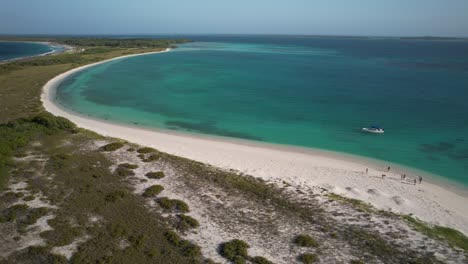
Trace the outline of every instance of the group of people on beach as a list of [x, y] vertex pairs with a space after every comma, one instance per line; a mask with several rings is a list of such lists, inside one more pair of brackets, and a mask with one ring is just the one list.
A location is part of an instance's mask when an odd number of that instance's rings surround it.
[[[423, 179], [422, 176], [418, 176], [418, 179], [413, 179], [413, 182], [415, 186], [418, 181], [420, 185], [421, 184]], [[401, 177], [400, 180], [405, 181], [406, 181], [406, 174], [401, 174], [400, 177]], [[384, 180], [386, 176], [385, 174], [382, 174], [381, 177], [382, 180]], [[389, 165], [387, 168], [387, 172], [388, 172], [392, 169], [391, 168]], [[370, 169], [366, 168], [366, 174], [368, 174], [369, 170]]]

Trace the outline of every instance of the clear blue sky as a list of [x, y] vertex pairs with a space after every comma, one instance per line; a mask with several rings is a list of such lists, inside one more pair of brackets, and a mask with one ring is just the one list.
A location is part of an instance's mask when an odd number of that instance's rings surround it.
[[241, 33], [286, 34], [375, 35], [395, 36], [408, 35], [468, 36], [468, 0], [229, 0], [82, 0], [0, 0], [0, 34], [109, 34], [208, 33], [219, 33], [236, 34]]

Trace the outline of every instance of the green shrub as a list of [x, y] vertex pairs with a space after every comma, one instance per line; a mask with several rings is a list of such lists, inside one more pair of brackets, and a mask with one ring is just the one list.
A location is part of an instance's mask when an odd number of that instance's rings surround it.
[[220, 244], [219, 251], [220, 254], [227, 259], [230, 260], [234, 261], [236, 258], [240, 257], [244, 259], [248, 256], [248, 252], [247, 251], [249, 247], [249, 245], [244, 241], [237, 239], [232, 239], [234, 240]]
[[274, 263], [265, 258], [260, 256], [252, 257], [250, 261], [254, 264], [272, 264]]
[[142, 161], [145, 162], [150, 162], [158, 160], [161, 157], [157, 154], [152, 154], [146, 158], [143, 158]]
[[314, 263], [318, 261], [318, 258], [316, 254], [309, 253], [305, 253], [301, 255], [300, 255], [298, 259], [301, 262], [305, 264], [310, 264]]
[[105, 196], [105, 200], [108, 202], [113, 202], [113, 203], [118, 201], [119, 200], [123, 199], [127, 194], [127, 192], [123, 190], [116, 190], [118, 191], [113, 191], [109, 193]]
[[40, 114], [36, 116], [31, 119], [31, 122], [42, 125], [43, 126], [49, 129], [54, 130], [63, 130], [73, 132], [77, 131], [76, 130], [76, 125], [67, 119], [62, 117], [56, 116], [52, 116], [54, 115], [47, 113], [43, 113], [45, 114]]
[[189, 206], [184, 202], [180, 200], [174, 199], [170, 199], [166, 197], [164, 197], [157, 200], [158, 204], [164, 209], [178, 212], [185, 213], [189, 212]]
[[117, 150], [121, 148], [125, 145], [123, 142], [112, 142], [114, 143], [110, 143], [101, 147], [100, 148], [101, 151], [105, 151], [110, 152], [108, 151], [113, 151]]
[[31, 195], [29, 195], [25, 197], [24, 196], [23, 201], [31, 201], [35, 199], [35, 196]]
[[133, 152], [136, 150], [133, 148], [128, 148], [127, 151], [129, 152]]
[[145, 197], [153, 197], [159, 195], [164, 189], [164, 187], [160, 185], [153, 185], [144, 190], [143, 195]]
[[118, 166], [123, 168], [130, 169], [134, 169], [138, 168], [138, 165], [134, 164], [126, 163], [121, 163], [123, 164], [119, 164]]
[[352, 260], [351, 259], [350, 264], [364, 264], [366, 263], [360, 260]]
[[233, 260], [231, 261], [235, 264], [246, 264], [246, 258], [245, 258], [241, 256], [235, 256]]
[[193, 258], [198, 257], [201, 255], [201, 248], [197, 245], [191, 243], [187, 241], [185, 241], [184, 246], [182, 251], [183, 255], [189, 257]]
[[180, 246], [182, 244], [183, 240], [177, 233], [171, 230], [168, 230], [164, 235], [168, 241], [172, 244], [176, 246]]
[[184, 231], [194, 228], [198, 228], [199, 226], [199, 222], [195, 219], [191, 217], [186, 215], [181, 214], [177, 216], [178, 220], [178, 222], [176, 226], [177, 229]]
[[141, 154], [146, 154], [156, 152], [157, 150], [153, 148], [148, 147], [144, 147], [137, 150], [137, 152]]
[[126, 177], [135, 175], [135, 172], [134, 174], [133, 170], [128, 169], [124, 167], [118, 166], [115, 171], [115, 174], [120, 177]]
[[145, 174], [146, 177], [152, 179], [160, 179], [165, 177], [165, 176], [164, 172], [160, 171], [156, 172], [150, 172]]
[[38, 219], [48, 214], [48, 209], [45, 207], [41, 207], [39, 208], [34, 208], [30, 210], [29, 211], [21, 222], [21, 224], [26, 225], [30, 225], [35, 224]]
[[29, 207], [25, 204], [17, 204], [12, 206], [11, 206], [3, 210], [0, 215], [0, 223], [3, 222], [12, 222], [17, 219], [18, 216], [23, 215], [26, 213]]
[[317, 247], [319, 246], [318, 242], [308, 235], [297, 235], [294, 239], [294, 243], [299, 246], [302, 247]]

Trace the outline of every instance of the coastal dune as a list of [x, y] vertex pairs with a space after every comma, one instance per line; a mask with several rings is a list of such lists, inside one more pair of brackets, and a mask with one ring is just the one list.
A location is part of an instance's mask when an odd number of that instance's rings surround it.
[[[393, 167], [390, 172], [386, 172], [386, 164], [351, 156], [324, 151], [305, 149], [217, 137], [186, 135], [181, 133], [149, 129], [127, 125], [117, 124], [95, 119], [72, 112], [61, 107], [54, 102], [56, 87], [70, 75], [90, 67], [110, 61], [108, 60], [73, 69], [59, 75], [52, 79], [44, 86], [41, 99], [46, 110], [55, 115], [65, 117], [81, 127], [103, 135], [122, 139], [145, 146], [153, 147], [164, 152], [227, 169], [232, 169], [270, 181], [285, 181], [295, 185], [321, 188], [348, 197], [365, 201], [380, 209], [390, 210], [396, 213], [410, 214], [422, 220], [435, 224], [454, 228], [468, 235], [468, 196], [464, 193], [455, 191], [433, 181], [427, 182], [425, 176], [422, 184], [413, 184], [413, 180], [419, 177], [413, 171]], [[111, 59], [112, 60], [155, 53], [150, 53], [129, 55]], [[404, 172], [407, 176], [407, 180], [401, 180], [400, 176]], [[387, 176], [382, 180], [382, 173]]]

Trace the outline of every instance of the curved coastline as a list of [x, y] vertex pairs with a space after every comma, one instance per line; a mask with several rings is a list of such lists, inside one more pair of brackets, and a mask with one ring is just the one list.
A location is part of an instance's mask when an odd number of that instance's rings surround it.
[[[150, 129], [129, 125], [118, 124], [92, 118], [65, 109], [54, 102], [55, 91], [59, 84], [70, 75], [90, 67], [114, 60], [157, 53], [161, 52], [149, 52], [118, 57], [75, 68], [51, 79], [43, 88], [41, 99], [46, 110], [55, 115], [65, 117], [81, 127], [106, 136], [120, 138], [135, 143], [156, 148], [164, 152], [228, 169], [233, 169], [268, 180], [285, 180], [296, 184], [308, 186], [319, 186], [341, 195], [366, 201], [378, 208], [406, 214], [411, 214], [425, 221], [454, 228], [468, 235], [468, 209], [465, 205], [468, 201], [468, 196], [454, 191], [430, 181], [416, 186], [400, 180], [400, 173], [406, 173], [410, 179], [416, 177], [415, 172], [397, 165], [398, 170], [392, 165], [392, 172], [382, 172], [384, 166], [383, 161], [374, 160], [323, 150], [317, 150], [253, 142], [246, 140], [228, 139], [216, 136], [202, 136], [155, 129]], [[386, 174], [386, 180], [379, 178], [382, 173]], [[365, 168], [369, 168], [369, 174], [365, 174]], [[372, 189], [378, 192], [367, 192]]]
[[51, 47], [56, 46], [60, 46], [64, 48], [64, 51], [74, 49], [70, 46], [65, 45], [50, 43], [52, 42], [29, 41], [1, 41], [0, 39], [0, 42], [11, 42], [32, 43], [36, 43], [48, 46], [51, 50], [52, 49], [51, 51], [35, 55], [29, 56], [18, 57], [16, 58], [5, 60], [0, 60], [0, 64], [2, 63], [6, 63], [16, 61], [30, 58], [46, 56], [49, 55], [59, 53], [59, 52]]

